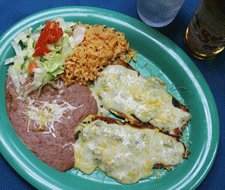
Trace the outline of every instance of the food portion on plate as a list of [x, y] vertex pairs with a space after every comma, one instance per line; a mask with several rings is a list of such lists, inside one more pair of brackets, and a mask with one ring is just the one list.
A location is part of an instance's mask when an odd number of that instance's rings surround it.
[[74, 146], [75, 158], [75, 167], [79, 169], [85, 173], [90, 174], [97, 168], [104, 172], [109, 176], [115, 178], [119, 183], [128, 184], [132, 184], [137, 182], [141, 179], [144, 179], [153, 174], [153, 168], [164, 168], [169, 170], [173, 168], [173, 166], [180, 164], [185, 156], [187, 155], [185, 145], [178, 140], [161, 132], [157, 129], [152, 129], [144, 127], [140, 128], [118, 120], [113, 118], [96, 115], [89, 116], [75, 128], [75, 133], [78, 137]]
[[94, 85], [91, 89], [95, 96], [99, 105], [98, 106], [99, 114], [103, 115], [107, 115], [111, 112], [120, 117], [124, 117], [126, 119], [132, 124], [141, 126], [144, 123], [152, 127], [156, 127], [162, 131], [169, 134], [177, 136], [181, 136], [184, 126], [187, 124], [191, 117], [186, 107], [182, 105], [182, 109], [178, 108], [173, 105], [173, 96], [167, 92], [167, 86], [165, 82], [156, 77], [152, 77], [146, 78], [142, 76], [135, 70], [128, 69], [120, 65], [112, 65], [114, 66], [109, 66], [102, 72], [103, 76], [98, 78]]
[[[131, 60], [137, 61], [137, 51], [132, 50], [124, 34], [106, 26], [93, 25], [71, 22], [67, 22], [60, 16], [51, 21], [47, 21], [33, 32], [31, 28], [18, 34], [11, 43], [17, 55], [6, 60], [4, 64], [9, 65], [6, 86], [6, 108], [11, 123], [16, 133], [28, 149], [33, 152], [35, 156], [53, 168], [60, 171], [66, 171], [74, 167], [88, 174], [92, 173], [96, 168], [103, 171], [109, 176], [114, 178], [120, 183], [130, 184], [135, 183], [152, 175], [154, 168], [164, 168], [168, 170], [181, 163], [189, 154], [187, 147], [180, 139], [184, 129], [191, 117], [187, 107], [175, 99], [172, 95], [167, 92], [167, 86], [165, 82], [156, 77], [145, 78], [129, 64]], [[111, 117], [112, 113], [117, 119]]]
[[[106, 28], [105, 26], [97, 25], [91, 26], [93, 25], [83, 24], [85, 28], [85, 33], [83, 41], [79, 45], [74, 47], [74, 53], [70, 56], [69, 56], [64, 64], [64, 72], [61, 77], [65, 80], [67, 85], [71, 84], [75, 81], [82, 85], [88, 85], [89, 81], [90, 82], [96, 81], [97, 77], [101, 75], [101, 71], [108, 65], [117, 64], [127, 65], [131, 60], [131, 59], [136, 60], [136, 51], [133, 51], [130, 47], [129, 42], [125, 39], [125, 35], [122, 33], [117, 31], [113, 28]], [[79, 25], [82, 23], [78, 23]]]
[[[42, 89], [41, 95], [38, 99], [38, 89], [29, 94], [26, 100], [22, 100], [20, 96], [17, 95], [12, 79], [8, 76], [6, 83], [6, 106], [8, 115], [11, 123], [15, 131], [21, 140], [29, 150], [33, 152], [35, 156], [53, 168], [60, 171], [66, 171], [73, 168], [75, 160], [74, 159], [73, 145], [75, 142], [74, 131], [74, 127], [82, 121], [87, 115], [97, 113], [97, 104], [90, 91], [87, 87], [76, 84], [75, 83], [67, 87], [64, 85], [64, 81], [60, 79], [52, 82], [59, 88], [55, 89], [50, 85], [45, 85]], [[32, 82], [32, 77], [27, 77], [25, 83], [28, 84]]]

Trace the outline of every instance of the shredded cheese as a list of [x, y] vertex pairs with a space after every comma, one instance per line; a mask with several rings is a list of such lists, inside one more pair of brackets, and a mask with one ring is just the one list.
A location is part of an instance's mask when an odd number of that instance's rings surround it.
[[[72, 111], [77, 109], [83, 106], [84, 105], [81, 105], [77, 107], [75, 107], [71, 105], [67, 102], [63, 100], [59, 99], [54, 100], [50, 103], [46, 101], [42, 101], [28, 97], [28, 103], [24, 108], [24, 113], [23, 113], [26, 118], [28, 118], [28, 133], [30, 129], [30, 124], [32, 120], [33, 122], [37, 132], [42, 129], [46, 130], [42, 133], [50, 133], [55, 137], [56, 137], [54, 133], [55, 129], [54, 124], [56, 122], [60, 122], [64, 119], [63, 118], [66, 113], [72, 113]], [[69, 114], [68, 119], [70, 116]]]
[[96, 83], [91, 89], [98, 104], [99, 110], [99, 115], [103, 115], [105, 116], [109, 114], [109, 112], [117, 112], [125, 114], [129, 119], [133, 115], [141, 121], [144, 122], [148, 122], [162, 130], [171, 133], [169, 134], [174, 134], [174, 129], [178, 128], [180, 129], [189, 121], [191, 117], [189, 113], [175, 107], [172, 103], [172, 97], [167, 91], [167, 86], [165, 82], [156, 77], [152, 77], [146, 78], [140, 75], [139, 76], [137, 71], [128, 69], [120, 65], [109, 65], [103, 72], [103, 76], [99, 77]]

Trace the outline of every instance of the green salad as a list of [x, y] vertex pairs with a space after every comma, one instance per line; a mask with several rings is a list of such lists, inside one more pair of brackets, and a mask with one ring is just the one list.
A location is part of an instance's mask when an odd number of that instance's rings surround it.
[[[10, 64], [8, 71], [8, 75], [11, 77], [16, 89], [16, 93], [24, 99], [33, 91], [39, 89], [39, 95], [40, 95], [42, 87], [47, 84], [51, 84], [54, 88], [58, 87], [51, 81], [58, 79], [59, 75], [64, 72], [63, 64], [65, 63], [66, 58], [74, 52], [73, 48], [77, 45], [82, 42], [84, 37], [85, 31], [85, 27], [77, 25], [77, 23], [73, 22], [66, 22], [62, 17], [58, 17], [51, 21], [46, 21], [45, 25], [42, 25], [33, 32], [32, 33], [33, 28], [28, 28], [28, 29], [18, 34], [11, 43], [11, 44], [15, 51], [15, 56], [11, 58], [5, 60], [5, 65]], [[25, 93], [21, 89], [21, 85], [25, 83], [27, 76], [33, 76], [33, 82], [32, 82], [25, 86]]]

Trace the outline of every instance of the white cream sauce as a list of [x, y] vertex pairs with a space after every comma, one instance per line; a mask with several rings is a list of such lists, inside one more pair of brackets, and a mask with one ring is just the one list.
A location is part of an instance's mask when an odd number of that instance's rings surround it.
[[172, 96], [167, 91], [167, 86], [165, 82], [156, 77], [152, 77], [146, 78], [140, 75], [138, 76], [138, 71], [131, 70], [119, 65], [112, 65], [114, 66], [109, 66], [102, 72], [104, 75], [103, 77], [99, 77], [95, 85], [91, 89], [98, 104], [99, 111], [98, 114], [107, 116], [111, 110], [111, 112], [115, 111], [126, 114], [130, 117], [134, 114], [141, 122], [149, 122], [160, 129], [163, 129], [163, 131], [167, 131], [171, 134], [174, 134], [174, 129], [180, 128], [189, 121], [191, 117], [189, 113], [182, 110], [173, 106], [172, 101]]
[[140, 179], [144, 179], [153, 174], [153, 166], [158, 163], [162, 163], [165, 166], [175, 166], [182, 162], [183, 159], [184, 147], [182, 143], [175, 140], [171, 137], [162, 133], [157, 129], [139, 129], [131, 127], [128, 125], [108, 124], [101, 120], [97, 120], [87, 124], [82, 123], [74, 129], [76, 134], [79, 130], [80, 132], [79, 137], [74, 146], [75, 156], [75, 167], [85, 173], [90, 174], [97, 168], [105, 172], [109, 176], [115, 178], [119, 183], [130, 184], [138, 182]]

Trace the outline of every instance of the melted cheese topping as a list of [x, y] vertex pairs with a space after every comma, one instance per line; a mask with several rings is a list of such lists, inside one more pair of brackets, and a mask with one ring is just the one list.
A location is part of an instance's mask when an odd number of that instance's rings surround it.
[[172, 96], [167, 91], [167, 86], [165, 82], [156, 77], [152, 77], [146, 78], [140, 75], [138, 76], [138, 71], [131, 70], [119, 65], [115, 65], [113, 66], [109, 66], [103, 71], [104, 77], [99, 77], [94, 87], [91, 89], [98, 104], [99, 108], [99, 114], [104, 115], [108, 115], [110, 111], [116, 111], [125, 114], [129, 116], [134, 115], [142, 122], [149, 122], [160, 129], [163, 129], [163, 131], [167, 131], [171, 134], [174, 134], [174, 129], [180, 128], [189, 121], [191, 117], [189, 113], [177, 108], [173, 106], [172, 101]]
[[163, 134], [157, 129], [139, 129], [131, 127], [128, 125], [108, 124], [101, 120], [97, 120], [86, 125], [82, 123], [75, 129], [75, 133], [80, 131], [79, 137], [74, 146], [75, 156], [75, 168], [79, 169], [85, 173], [90, 174], [97, 168], [105, 172], [109, 176], [115, 178], [120, 183], [130, 184], [135, 183], [141, 179], [147, 178], [149, 176], [153, 173], [153, 166], [158, 163], [162, 163], [165, 166], [173, 166], [182, 162], [184, 150], [184, 147], [182, 143], [175, 140], [171, 137]]
[[[54, 124], [56, 122], [62, 122], [64, 118], [64, 115], [69, 112], [72, 113], [72, 111], [78, 109], [78, 108], [83, 106], [83, 105], [76, 107], [75, 107], [71, 105], [67, 102], [61, 99], [56, 99], [54, 100], [50, 103], [46, 101], [41, 101], [28, 98], [28, 103], [25, 107], [24, 115], [28, 120], [28, 133], [29, 131], [30, 122], [33, 121], [36, 129], [36, 131], [38, 131], [45, 128], [45, 132], [42, 133], [50, 133], [55, 137], [56, 137], [54, 133], [55, 129]], [[66, 118], [70, 119], [70, 113]]]

